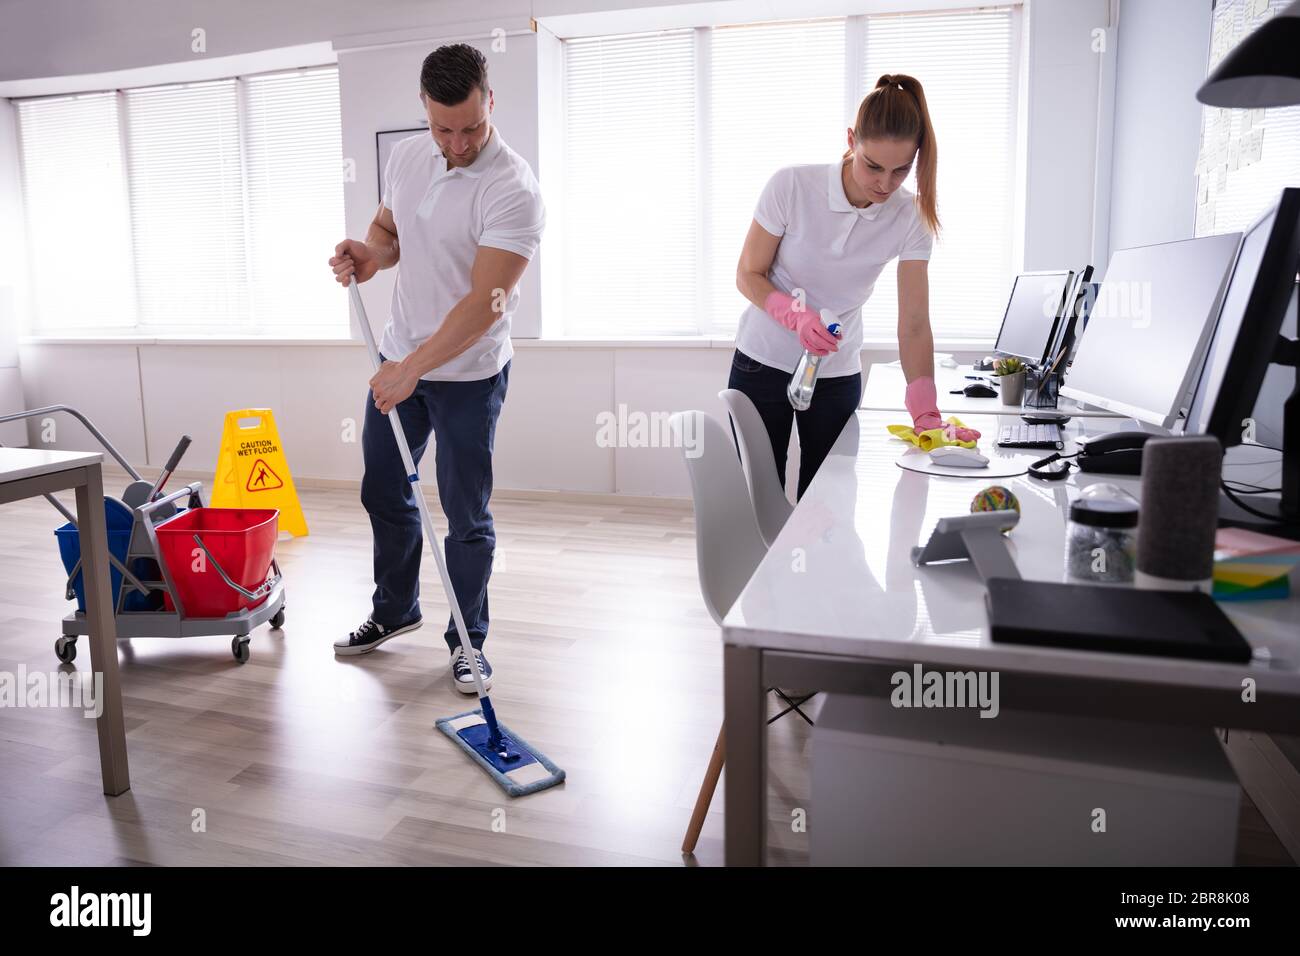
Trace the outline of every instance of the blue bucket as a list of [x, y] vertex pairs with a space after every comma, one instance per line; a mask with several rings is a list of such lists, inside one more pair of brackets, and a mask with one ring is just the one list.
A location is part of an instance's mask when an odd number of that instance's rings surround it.
[[[133, 512], [117, 499], [105, 496], [104, 503], [108, 546], [110, 553], [124, 565], [130, 543], [133, 521]], [[81, 556], [81, 550], [78, 529], [70, 522], [54, 530], [66, 573], [71, 573]], [[122, 581], [122, 573], [110, 564], [110, 600], [115, 608]], [[84, 575], [79, 569], [73, 581], [78, 610], [85, 612]]]

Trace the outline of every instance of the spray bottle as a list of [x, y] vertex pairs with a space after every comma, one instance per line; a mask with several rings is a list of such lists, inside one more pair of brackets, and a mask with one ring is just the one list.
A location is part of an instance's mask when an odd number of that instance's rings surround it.
[[[787, 388], [787, 396], [793, 408], [798, 411], [806, 410], [810, 407], [820, 366], [824, 356], [816, 355], [805, 349]], [[823, 307], [818, 314], [826, 329], [838, 337], [840, 333], [840, 324], [836, 315]]]

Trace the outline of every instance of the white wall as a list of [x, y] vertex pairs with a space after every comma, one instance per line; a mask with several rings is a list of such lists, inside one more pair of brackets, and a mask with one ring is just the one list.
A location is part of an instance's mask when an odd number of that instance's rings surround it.
[[1025, 113], [1026, 192], [1023, 267], [1028, 271], [1080, 266], [1089, 260], [1096, 140], [1096, 110], [1100, 60], [1092, 45], [1092, 31], [1105, 22], [1105, 0], [1071, 0], [1067, 2], [1032, 0], [1026, 4], [1028, 46]]
[[[17, 175], [4, 175], [4, 170], [17, 170], [17, 146], [13, 106], [6, 100], [0, 100], [0, 262], [5, 266], [0, 272], [0, 414], [17, 410], [22, 404], [22, 394], [17, 335], [19, 314], [24, 305], [20, 300], [21, 286], [14, 278], [24, 273], [26, 258], [24, 232], [18, 225], [21, 221], [21, 198], [19, 181]], [[26, 445], [26, 430], [19, 422], [0, 423], [0, 444], [15, 446]]]
[[[29, 343], [20, 346], [26, 408], [65, 403], [85, 413], [135, 467], [160, 466], [183, 433], [194, 439], [182, 466], [184, 470], [214, 473], [224, 415], [251, 406], [272, 408], [294, 477], [359, 480], [361, 473], [360, 430], [369, 368], [364, 349], [352, 344], [233, 346], [226, 345]], [[726, 385], [731, 352], [727, 347], [675, 346], [661, 348], [559, 347], [543, 343], [521, 343], [512, 364], [509, 391], [496, 436], [495, 477], [498, 488], [686, 497], [689, 493], [680, 451], [669, 448], [610, 448], [597, 445], [598, 416], [624, 405], [634, 412], [663, 413], [699, 407], [720, 418], [725, 412], [715, 393]], [[55, 425], [54, 442], [43, 441], [42, 421], [33, 421], [31, 439], [47, 447], [98, 449], [94, 439], [74, 420], [60, 413], [50, 417]], [[432, 455], [421, 466], [422, 475], [432, 481]]]
[[[0, 38], [0, 81], [39, 77], [87, 74], [189, 60], [198, 57], [219, 57], [377, 32], [423, 29], [431, 23], [452, 24], [480, 20], [490, 5], [472, 0], [376, 0], [362, 3], [346, 0], [226, 0], [183, 3], [166, 0], [5, 0]], [[493, 0], [489, 7], [493, 16], [529, 16], [530, 0]], [[206, 51], [196, 54], [192, 48], [192, 30], [203, 29]]]
[[[376, 208], [374, 131], [418, 124], [422, 116], [416, 96], [419, 61], [438, 41], [472, 38], [490, 57], [500, 127], [507, 141], [537, 168], [540, 136], [537, 67], [553, 54], [525, 31], [529, 16], [638, 5], [655, 7], [654, 16], [670, 15], [669, 4], [631, 0], [562, 0], [419, 3], [386, 1], [361, 7], [341, 1], [225, 4], [210, 17], [196, 17], [168, 3], [106, 1], [95, 18], [72, 16], [67, 0], [18, 1], [0, 44], [0, 81], [34, 70], [69, 71], [73, 50], [94, 47], [94, 55], [76, 61], [79, 73], [173, 60], [175, 32], [206, 25], [211, 55], [249, 52], [262, 42], [294, 45], [330, 37], [339, 53], [344, 154], [357, 160], [357, 180], [344, 188], [348, 232], [359, 237]], [[212, 470], [223, 412], [262, 403], [274, 409], [296, 476], [352, 479], [360, 474], [359, 447], [341, 440], [343, 419], [359, 416], [367, 377], [365, 354], [357, 344], [201, 344], [145, 341], [131, 344], [28, 342], [20, 347], [26, 406], [65, 401], [87, 411], [136, 463], [160, 464], [182, 431], [195, 436], [185, 467]], [[726, 384], [730, 350], [728, 342], [571, 346], [520, 340], [498, 437], [497, 487], [685, 496], [689, 489], [678, 453], [670, 449], [608, 449], [596, 445], [596, 414], [626, 407], [646, 414], [696, 407], [723, 414], [715, 393]], [[1030, 0], [1027, 6], [1025, 185], [1024, 267], [1034, 270], [1083, 261], [1087, 255], [1098, 66], [1088, 41], [1104, 10], [1104, 0]], [[541, 296], [536, 263], [527, 274], [516, 333], [537, 334]], [[372, 323], [386, 317], [392, 277], [382, 275], [363, 289]], [[811, 6], [769, 0], [772, 15], [795, 15]], [[493, 25], [507, 31], [505, 52], [492, 51], [488, 40]], [[896, 358], [896, 350], [864, 352], [864, 364]], [[709, 16], [726, 19], [735, 4], [709, 3]], [[949, 5], [947, 0], [902, 0], [911, 9]], [[863, 0], [854, 12], [880, 8], [885, 0]], [[16, 41], [9, 25], [26, 23], [26, 37]], [[323, 258], [337, 238], [322, 236]], [[816, 9], [835, 5], [843, 0], [817, 0]], [[73, 428], [70, 446], [84, 445]]]
[[1206, 76], [1212, 13], [1211, 0], [1123, 0], [1121, 9], [1110, 218], [1110, 250], [1190, 238], [1194, 230], [1195, 180], [1194, 167], [1199, 146], [1201, 107], [1194, 95]]

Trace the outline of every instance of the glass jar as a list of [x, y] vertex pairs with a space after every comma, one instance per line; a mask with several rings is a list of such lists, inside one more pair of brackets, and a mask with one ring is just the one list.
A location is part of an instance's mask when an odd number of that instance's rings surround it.
[[1136, 563], [1139, 504], [1135, 498], [1117, 485], [1105, 482], [1088, 485], [1070, 505], [1066, 533], [1065, 556], [1065, 576], [1067, 581], [1078, 583], [1111, 584], [1124, 584], [1133, 582]]

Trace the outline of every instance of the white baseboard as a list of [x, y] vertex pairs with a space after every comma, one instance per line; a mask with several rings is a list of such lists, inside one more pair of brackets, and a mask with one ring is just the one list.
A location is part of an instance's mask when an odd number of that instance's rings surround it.
[[[611, 493], [534, 489], [512, 489], [497, 487], [493, 493], [493, 501], [546, 501], [639, 507], [655, 507], [686, 513], [691, 512], [691, 499], [678, 497], [626, 495]], [[303, 489], [339, 489], [360, 491], [360, 480], [299, 476], [293, 478], [296, 487]], [[212, 473], [181, 468], [174, 473], [167, 486], [169, 490], [193, 481], [203, 481], [205, 501], [213, 478]], [[120, 484], [124, 486], [129, 477], [116, 463], [106, 460], [103, 466], [107, 494], [115, 494], [114, 489]], [[155, 466], [140, 471], [147, 478], [152, 480], [159, 472]]]

